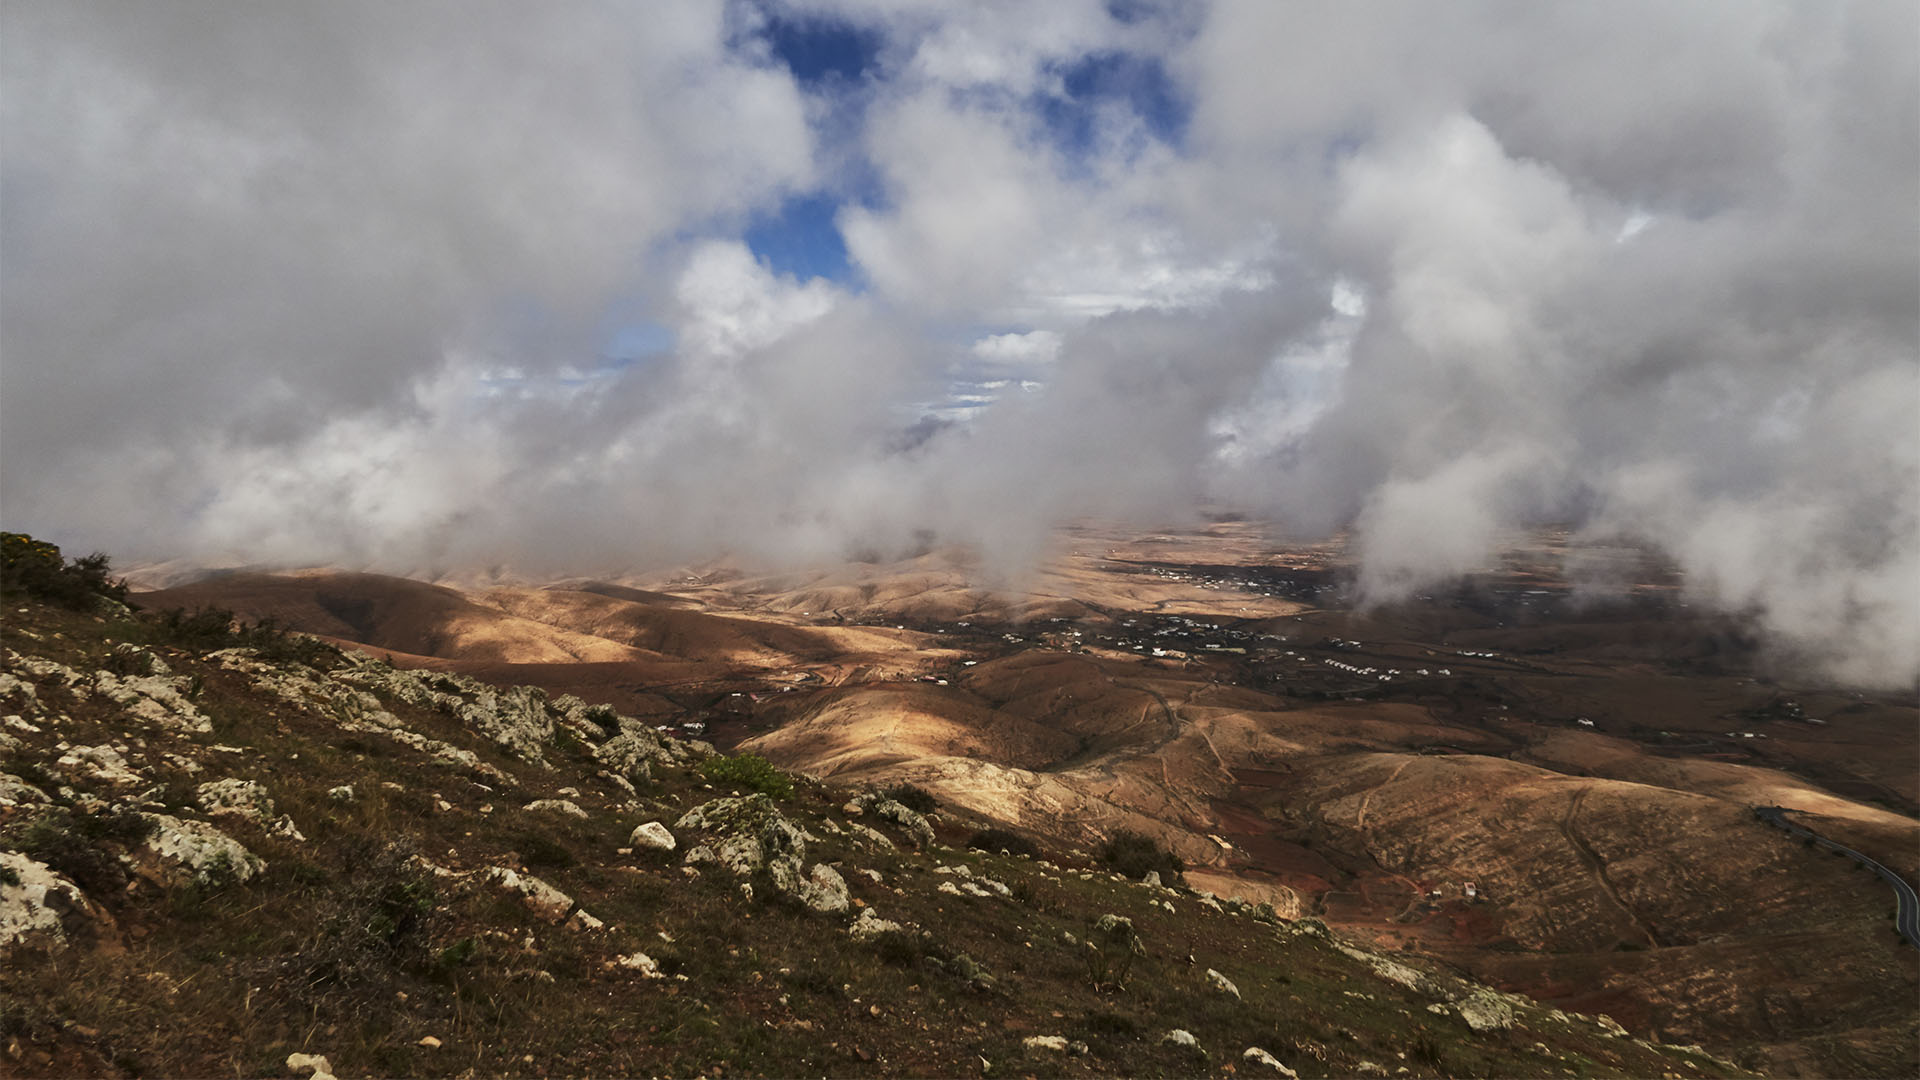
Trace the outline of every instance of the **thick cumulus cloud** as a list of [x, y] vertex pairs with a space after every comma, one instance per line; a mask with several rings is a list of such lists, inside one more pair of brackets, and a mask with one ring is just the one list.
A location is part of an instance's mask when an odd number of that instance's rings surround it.
[[[932, 536], [976, 544], [1009, 567], [1039, 555], [1054, 524], [1079, 514], [1150, 518], [1187, 513], [1202, 496], [1268, 514], [1294, 536], [1353, 529], [1363, 594], [1387, 600], [1484, 564], [1511, 529], [1551, 520], [1657, 547], [1677, 561], [1695, 598], [1754, 617], [1784, 653], [1855, 684], [1910, 685], [1920, 670], [1920, 15], [1907, 4], [989, 4], [763, 3], [496, 5], [9, 5], [0, 52], [0, 488], [7, 525], [128, 555], [341, 562], [415, 572], [503, 564], [533, 573], [599, 571], [725, 552], [768, 561], [908, 549]], [[754, 255], [744, 230], [798, 195], [833, 204], [851, 274], [805, 281]], [[867, 43], [829, 79], [783, 50], [782, 26]]]

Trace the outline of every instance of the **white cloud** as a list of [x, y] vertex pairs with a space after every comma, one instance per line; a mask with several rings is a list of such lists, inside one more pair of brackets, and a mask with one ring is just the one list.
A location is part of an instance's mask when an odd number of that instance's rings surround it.
[[[574, 569], [733, 548], [771, 558], [907, 545], [925, 527], [1018, 561], [1075, 513], [1167, 517], [1207, 491], [1277, 515], [1297, 534], [1356, 528], [1371, 592], [1386, 596], [1479, 564], [1506, 529], [1554, 518], [1653, 543], [1680, 562], [1697, 597], [1751, 618], [1787, 653], [1855, 682], [1910, 683], [1919, 668], [1920, 304], [1912, 195], [1920, 167], [1920, 11], [1911, 6], [1748, 3], [1392, 7], [1223, 0], [1124, 23], [1095, 1], [997, 6], [796, 0], [795, 11], [860, 23], [883, 38], [866, 79], [826, 92], [799, 86], [743, 10], [708, 4], [254, 4], [200, 19], [189, 6], [14, 2], [0, 44], [0, 486], [8, 525], [123, 554], [358, 560], [403, 569], [452, 558]], [[738, 239], [746, 217], [816, 188], [861, 194], [838, 215], [859, 284], [799, 283], [770, 271]], [[1173, 114], [1142, 117], [1125, 94], [1069, 101], [1063, 74], [1090, 57], [1124, 55], [1166, 75]], [[673, 345], [613, 363], [598, 350], [638, 323], [673, 330]]]

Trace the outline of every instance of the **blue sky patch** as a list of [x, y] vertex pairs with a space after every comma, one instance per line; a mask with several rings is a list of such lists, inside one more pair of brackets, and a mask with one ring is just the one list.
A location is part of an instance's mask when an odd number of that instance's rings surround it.
[[822, 17], [786, 17], [769, 12], [763, 33], [775, 56], [784, 63], [803, 86], [832, 80], [859, 81], [876, 68], [884, 38], [880, 31]]
[[804, 281], [816, 277], [844, 283], [851, 277], [847, 249], [833, 217], [841, 204], [829, 195], [815, 195], [788, 197], [777, 214], [755, 217], [742, 237], [756, 257], [776, 272]]
[[1088, 56], [1066, 66], [1061, 72], [1064, 96], [1051, 96], [1041, 103], [1040, 111], [1057, 144], [1075, 154], [1083, 154], [1092, 149], [1098, 113], [1102, 107], [1122, 103], [1156, 139], [1176, 147], [1183, 140], [1192, 109], [1158, 58], [1123, 52], [1105, 52]]

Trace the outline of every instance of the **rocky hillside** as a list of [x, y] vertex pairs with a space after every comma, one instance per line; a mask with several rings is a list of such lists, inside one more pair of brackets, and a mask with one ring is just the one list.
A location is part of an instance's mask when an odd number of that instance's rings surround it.
[[950, 810], [914, 810], [917, 792], [839, 790], [669, 737], [610, 708], [440, 672], [406, 671], [302, 638], [28, 602], [10, 595], [0, 642], [0, 1071], [36, 1076], [753, 1075], [1727, 1076], [1740, 1071], [1698, 1050], [1637, 1041], [1605, 1017], [1570, 1014], [1342, 941], [1321, 924], [1164, 882], [1122, 878], [1085, 851], [1037, 851]]

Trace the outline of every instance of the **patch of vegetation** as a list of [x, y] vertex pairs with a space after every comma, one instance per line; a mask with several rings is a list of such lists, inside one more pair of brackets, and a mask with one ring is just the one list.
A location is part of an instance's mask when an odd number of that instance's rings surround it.
[[718, 783], [728, 783], [767, 795], [778, 800], [787, 800], [793, 795], [793, 783], [791, 778], [778, 770], [766, 759], [757, 755], [743, 754], [729, 757], [720, 756], [709, 759], [701, 765], [701, 772], [708, 780]]
[[343, 656], [338, 648], [316, 638], [289, 630], [270, 617], [251, 623], [236, 619], [233, 612], [215, 606], [188, 611], [176, 608], [161, 612], [148, 624], [150, 643], [167, 645], [202, 654], [229, 648], [249, 648], [256, 651], [260, 659], [278, 663], [296, 663], [325, 669], [334, 666]]
[[1150, 872], [1158, 872], [1164, 884], [1185, 886], [1184, 863], [1177, 855], [1163, 847], [1153, 838], [1137, 832], [1123, 830], [1113, 835], [1100, 849], [1097, 856], [1100, 863], [1129, 879], [1138, 880]]
[[117, 857], [121, 851], [135, 847], [152, 832], [152, 823], [134, 812], [112, 809], [95, 812], [55, 808], [10, 831], [8, 839], [22, 852], [69, 878], [90, 895], [113, 895], [125, 889], [129, 876]]
[[1015, 856], [1037, 857], [1038, 851], [1034, 844], [1025, 837], [1005, 829], [995, 827], [979, 831], [969, 838], [967, 846], [972, 849], [990, 852], [1003, 852]]
[[921, 814], [934, 813], [939, 807], [938, 801], [934, 796], [915, 785], [908, 783], [902, 783], [885, 789], [882, 794]]
[[575, 866], [578, 861], [573, 852], [564, 845], [543, 834], [531, 832], [522, 832], [513, 836], [513, 843], [523, 862], [530, 867], [563, 869]]
[[111, 577], [109, 557], [98, 552], [70, 561], [65, 559], [56, 545], [21, 533], [0, 532], [0, 597], [10, 602], [21, 597], [30, 597], [75, 610], [91, 610], [104, 599], [119, 602], [125, 599], [128, 589], [123, 581]]

